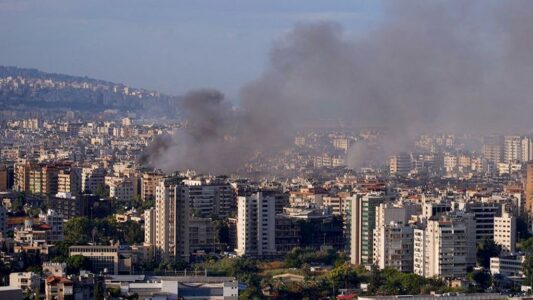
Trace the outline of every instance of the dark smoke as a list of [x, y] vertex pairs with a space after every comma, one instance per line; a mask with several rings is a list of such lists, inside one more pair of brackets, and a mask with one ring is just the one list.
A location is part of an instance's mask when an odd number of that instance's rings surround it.
[[533, 122], [530, 115], [533, 110], [533, 53], [533, 19], [528, 15], [533, 8], [533, 1], [494, 2], [490, 1], [390, 1], [382, 23], [362, 38], [352, 40], [338, 24], [329, 23], [299, 24], [288, 34], [274, 44], [270, 54], [270, 65], [260, 78], [244, 86], [241, 93], [241, 110], [237, 111], [224, 101], [222, 95], [214, 91], [200, 91], [189, 94], [184, 103], [184, 109], [189, 120], [188, 127], [174, 137], [172, 146], [162, 153], [150, 153], [151, 161], [163, 168], [193, 168], [202, 171], [231, 171], [238, 167], [258, 150], [265, 151], [284, 144], [299, 124], [318, 119], [343, 119], [361, 127], [376, 126], [389, 128], [390, 135], [385, 142], [388, 148], [403, 148], [415, 134], [436, 131], [463, 132], [528, 132]]

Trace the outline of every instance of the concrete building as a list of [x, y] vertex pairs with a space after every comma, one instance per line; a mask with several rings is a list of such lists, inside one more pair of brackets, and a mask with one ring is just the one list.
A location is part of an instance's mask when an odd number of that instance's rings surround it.
[[507, 211], [503, 211], [500, 217], [494, 217], [494, 240], [495, 244], [500, 245], [502, 251], [502, 255], [508, 255], [514, 253], [516, 249], [516, 237], [517, 233], [516, 222], [516, 217]]
[[74, 196], [69, 193], [59, 193], [54, 196], [49, 197], [47, 203], [49, 208], [53, 210], [60, 215], [66, 220], [76, 217], [82, 216], [86, 216], [91, 217], [92, 210], [93, 204], [99, 200], [99, 197], [95, 195], [91, 195], [87, 194]]
[[155, 200], [156, 192], [157, 187], [158, 187], [161, 180], [163, 179], [163, 175], [159, 173], [147, 172], [148, 173], [143, 173], [141, 177], [141, 198], [143, 201], [150, 200]]
[[22, 289], [9, 286], [1, 286], [0, 289], [0, 299], [18, 300], [22, 300], [23, 298], [23, 294]]
[[503, 161], [503, 156], [504, 152], [503, 147], [503, 139], [501, 136], [497, 136], [493, 135], [494, 136], [488, 136], [484, 137], [482, 150], [483, 156], [487, 161], [495, 165]]
[[8, 190], [8, 170], [6, 166], [0, 164], [0, 192], [4, 192]]
[[450, 211], [451, 211], [451, 204], [447, 202], [439, 202], [429, 201], [431, 202], [427, 202], [423, 203], [422, 208], [422, 217], [426, 219], [439, 216], [445, 214]]
[[30, 188], [30, 179], [29, 181], [30, 170], [35, 167], [34, 166], [28, 162], [19, 162], [21, 163], [16, 163], [14, 166], [14, 184], [13, 188], [15, 191], [24, 192], [29, 192]]
[[189, 261], [190, 252], [189, 241], [189, 220], [191, 216], [190, 209], [189, 194], [190, 188], [183, 184], [183, 178], [179, 177], [173, 177], [162, 180], [156, 190], [156, 207], [155, 216], [156, 222], [155, 239], [150, 237], [150, 240], [155, 240], [155, 254], [157, 258], [172, 261], [178, 260]]
[[184, 184], [189, 187], [189, 201], [193, 215], [200, 217], [209, 217], [214, 216], [227, 217], [235, 210], [236, 204], [236, 194], [232, 186], [225, 180], [217, 178], [202, 178], [200, 179], [192, 179], [184, 180]]
[[490, 258], [490, 271], [492, 275], [500, 274], [507, 277], [516, 276], [520, 278], [524, 276], [523, 269], [523, 264], [525, 261], [525, 255], [507, 255], [509, 256], [493, 257]]
[[376, 226], [373, 237], [373, 263], [381, 269], [387, 267], [391, 267], [403, 272], [412, 272], [413, 268], [413, 228], [407, 224], [412, 215], [418, 215], [420, 212], [420, 205], [408, 203], [403, 204], [381, 203], [376, 212]]
[[200, 251], [210, 252], [215, 250], [216, 242], [216, 233], [215, 226], [211, 218], [205, 218], [191, 217], [189, 220], [189, 252], [194, 253]]
[[237, 247], [235, 250], [239, 256], [266, 257], [276, 255], [275, 232], [275, 198], [268, 196], [264, 196], [262, 192], [258, 192], [248, 196], [238, 196]]
[[43, 274], [47, 275], [51, 275], [63, 277], [66, 276], [66, 271], [67, 267], [66, 263], [65, 263], [44, 262], [42, 266], [43, 272]]
[[523, 211], [528, 214], [532, 214], [533, 212], [533, 162], [528, 162], [526, 169], [525, 186], [525, 206]]
[[63, 216], [51, 209], [47, 209], [46, 213], [41, 213], [39, 216], [41, 223], [46, 224], [50, 226], [50, 230], [48, 231], [47, 238], [48, 242], [59, 242], [64, 240], [64, 229], [63, 225], [64, 223]]
[[81, 175], [81, 189], [83, 193], [96, 193], [101, 189], [105, 187], [105, 182], [106, 170], [96, 165], [88, 167], [83, 167]]
[[504, 139], [504, 147], [503, 162], [506, 163], [511, 163], [515, 161], [521, 161], [522, 157], [522, 138], [519, 136], [505, 136]]
[[474, 215], [475, 225], [475, 237], [478, 242], [489, 239], [493, 239], [494, 235], [494, 221], [496, 216], [501, 215], [502, 207], [500, 203], [492, 202], [471, 201], [466, 203], [463, 207], [460, 203], [458, 209], [464, 209], [465, 211]]
[[156, 209], [152, 207], [144, 211], [144, 242], [147, 246], [148, 245], [154, 246], [156, 242]]
[[9, 278], [9, 287], [21, 289], [25, 293], [34, 291], [38, 289], [40, 285], [40, 277], [38, 274], [31, 272], [21, 272], [17, 273], [10, 273]]
[[352, 199], [350, 229], [350, 241], [351, 263], [357, 265], [371, 265], [373, 262], [373, 233], [376, 223], [376, 211], [380, 204], [385, 203], [385, 197], [383, 193], [369, 193], [362, 196], [360, 195], [355, 195]]
[[6, 209], [4, 206], [0, 205], [0, 232], [1, 234], [5, 234], [7, 232], [8, 222], [7, 210]]
[[108, 276], [105, 281], [106, 287], [113, 288], [120, 288], [121, 292], [123, 296], [130, 296], [136, 294], [142, 299], [151, 299], [172, 300], [176, 299], [193, 300], [201, 299], [208, 300], [237, 300], [239, 285], [237, 280], [232, 277], [217, 277], [192, 274], [192, 276], [147, 276], [143, 275], [131, 276]]
[[390, 175], [395, 175], [406, 176], [411, 171], [412, 167], [412, 162], [411, 157], [409, 154], [405, 153], [398, 153], [400, 154], [392, 155], [389, 159], [389, 169]]
[[62, 300], [73, 299], [74, 293], [73, 282], [65, 277], [52, 275], [47, 277], [45, 281], [45, 295], [46, 299], [53, 299]]
[[68, 170], [60, 170], [58, 174], [58, 193], [69, 193], [73, 195], [79, 195], [81, 192], [81, 175], [79, 169], [72, 168]]
[[475, 264], [475, 239], [471, 238], [474, 230], [472, 216], [466, 214], [460, 217], [452, 216], [442, 216], [438, 219], [428, 219], [426, 229], [414, 229], [414, 262], [413, 269], [414, 273], [428, 278], [437, 276], [443, 278], [462, 278], [466, 275], [467, 267], [471, 264]]
[[91, 271], [95, 273], [104, 273], [117, 275], [120, 274], [130, 274], [132, 269], [132, 256], [131, 249], [123, 247], [117, 244], [108, 246], [103, 245], [87, 246], [71, 246], [69, 249], [69, 256], [81, 255], [87, 257], [91, 264]]
[[123, 202], [131, 201], [131, 200], [135, 195], [135, 186], [133, 178], [123, 177], [113, 177], [108, 184], [109, 188], [109, 197], [117, 200]]
[[523, 137], [521, 141], [521, 150], [522, 150], [520, 162], [527, 162], [531, 160], [533, 160], [533, 139], [530, 137]]

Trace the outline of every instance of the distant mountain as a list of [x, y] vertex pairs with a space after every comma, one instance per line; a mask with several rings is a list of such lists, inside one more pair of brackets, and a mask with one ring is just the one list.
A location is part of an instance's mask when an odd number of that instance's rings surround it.
[[146, 114], [151, 117], [158, 116], [176, 116], [178, 112], [178, 103], [180, 98], [176, 96], [163, 95], [158, 92], [129, 87], [123, 84], [82, 77], [42, 72], [36, 69], [0, 66], [0, 104], [3, 110], [30, 110], [34, 109], [47, 110], [69, 110], [91, 112], [97, 113], [105, 110], [114, 109], [123, 112], [130, 112]]

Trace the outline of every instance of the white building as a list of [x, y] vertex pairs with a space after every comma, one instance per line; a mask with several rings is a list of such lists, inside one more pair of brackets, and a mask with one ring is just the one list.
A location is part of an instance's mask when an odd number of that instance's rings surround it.
[[475, 264], [475, 256], [476, 252], [474, 234], [474, 223], [472, 219], [472, 215], [465, 214], [460, 217], [442, 216], [437, 220], [428, 220], [426, 229], [414, 229], [414, 264], [413, 269], [414, 273], [424, 277], [461, 278], [466, 276], [467, 265]]
[[522, 158], [522, 140], [520, 136], [505, 136], [504, 139], [504, 162], [506, 163], [510, 163], [516, 161], [520, 161]]
[[492, 275], [499, 274], [508, 277], [513, 276], [522, 277], [524, 276], [523, 269], [523, 264], [525, 260], [525, 255], [510, 255], [512, 256], [492, 257], [490, 259], [490, 270]]
[[503, 211], [501, 217], [494, 217], [494, 241], [496, 244], [501, 246], [502, 251], [502, 255], [508, 255], [514, 253], [516, 249], [516, 218], [509, 212]]
[[406, 176], [411, 171], [412, 167], [412, 161], [410, 155], [406, 153], [401, 153], [396, 155], [392, 155], [389, 159], [389, 170], [391, 175], [397, 175]]
[[143, 275], [127, 276], [107, 276], [105, 282], [106, 287], [119, 288], [123, 296], [130, 296], [136, 294], [142, 299], [175, 300], [173, 299], [195, 300], [199, 299], [212, 300], [237, 300], [239, 285], [237, 280], [232, 277], [217, 277], [192, 274], [192, 276], [157, 276], [151, 277]]
[[135, 187], [134, 180], [130, 178], [124, 177], [115, 177], [110, 180], [109, 185], [109, 195], [110, 197], [122, 202], [130, 201], [135, 195]]
[[262, 192], [258, 192], [248, 196], [238, 196], [237, 235], [237, 247], [236, 251], [238, 256], [255, 256], [260, 257], [276, 255], [275, 234], [275, 197], [268, 196], [264, 196]]
[[10, 287], [22, 289], [25, 292], [30, 291], [34, 291], [38, 289], [40, 285], [40, 276], [32, 272], [21, 272], [19, 273], [10, 273], [9, 278], [9, 285]]
[[373, 241], [373, 263], [381, 269], [387, 267], [391, 267], [403, 272], [412, 272], [413, 266], [413, 228], [407, 224], [412, 215], [419, 214], [420, 210], [420, 205], [416, 205], [409, 203], [401, 204], [381, 203], [376, 211], [376, 226], [374, 230]]
[[443, 160], [444, 167], [447, 173], [448, 172], [453, 172], [457, 167], [458, 163], [458, 159], [456, 155], [447, 153], [447, 154], [444, 155]]
[[46, 275], [51, 275], [55, 276], [64, 277], [66, 276], [66, 271], [67, 267], [66, 263], [48, 262], [43, 262], [42, 266], [43, 272]]

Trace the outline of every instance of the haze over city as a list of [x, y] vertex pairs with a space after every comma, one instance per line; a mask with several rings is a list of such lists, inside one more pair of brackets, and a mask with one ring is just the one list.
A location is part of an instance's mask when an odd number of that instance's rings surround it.
[[464, 1], [452, 0], [324, 1], [234, 0], [156, 1], [0, 0], [0, 299], [205, 299], [210, 300], [267, 299], [438, 299], [469, 300], [530, 299], [533, 289], [533, 112], [533, 26], [531, 1]]

